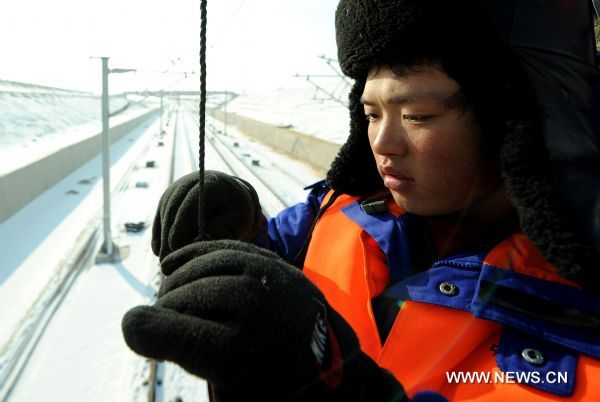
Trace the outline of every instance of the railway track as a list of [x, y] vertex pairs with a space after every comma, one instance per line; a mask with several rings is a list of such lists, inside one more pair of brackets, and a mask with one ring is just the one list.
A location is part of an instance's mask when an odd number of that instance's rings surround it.
[[[260, 197], [264, 212], [268, 215], [274, 215], [287, 206], [304, 199], [302, 188], [317, 181], [317, 177], [307, 179], [305, 174], [303, 181], [298, 175], [298, 164], [289, 164], [287, 160], [272, 161], [274, 150], [259, 150], [266, 146], [257, 146], [254, 140], [238, 135], [236, 130], [229, 130], [230, 134], [224, 135], [216, 127], [222, 123], [211, 117], [207, 117], [208, 128], [207, 141], [223, 159], [230, 161], [230, 167], [234, 175], [241, 177], [250, 182], [255, 188]], [[198, 111], [188, 107], [189, 113], [192, 115]], [[199, 125], [194, 120], [196, 132]], [[296, 191], [289, 193], [290, 188], [296, 189]]]

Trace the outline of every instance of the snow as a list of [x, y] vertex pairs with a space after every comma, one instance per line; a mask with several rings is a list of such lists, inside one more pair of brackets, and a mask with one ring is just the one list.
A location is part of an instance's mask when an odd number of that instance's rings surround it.
[[[197, 164], [197, 128], [193, 110], [188, 106], [179, 107], [167, 102], [165, 109], [172, 111], [164, 138], [159, 135], [159, 120], [156, 116], [133, 131], [111, 147], [112, 223], [113, 238], [124, 256], [121, 262], [110, 264], [88, 263], [85, 269], [73, 276], [73, 281], [63, 294], [60, 286], [91, 234], [99, 233], [102, 199], [99, 155], [73, 172], [0, 225], [0, 255], [4, 256], [0, 274], [0, 312], [3, 324], [0, 328], [0, 401], [6, 390], [8, 377], [19, 376], [6, 402], [145, 401], [148, 388], [144, 383], [148, 375], [149, 361], [132, 353], [123, 342], [120, 326], [121, 317], [131, 306], [153, 303], [160, 275], [157, 260], [150, 250], [150, 227], [158, 200], [167, 183], [173, 143], [174, 119], [179, 112], [188, 137], [175, 142], [178, 156], [174, 162], [175, 178], [191, 171]], [[0, 141], [0, 159], [11, 159], [0, 163], [0, 174], [98, 131], [99, 101], [80, 93], [52, 96], [41, 94], [49, 88], [0, 82]], [[240, 96], [229, 110], [253, 114], [252, 118], [294, 125], [295, 129], [314, 135], [329, 135], [335, 131], [333, 122], [348, 110], [332, 101], [316, 101], [310, 97], [303, 105], [301, 98], [314, 92], [306, 89], [299, 91], [279, 90], [269, 96]], [[221, 139], [226, 145], [236, 141], [242, 145], [235, 149], [247, 166], [282, 190], [282, 197], [288, 205], [303, 200], [306, 194], [301, 188], [322, 178], [321, 173], [309, 169], [300, 161], [290, 159], [230, 128], [228, 136]], [[157, 401], [172, 401], [177, 395], [185, 401], [208, 401], [204, 381], [187, 374], [173, 364], [160, 364], [158, 372], [162, 382], [157, 394]], [[140, 233], [124, 232], [124, 223], [144, 221], [148, 228]], [[213, 154], [207, 153], [206, 169], [227, 170]], [[27, 339], [35, 338], [36, 330], [44, 333], [32, 351], [20, 349]], [[296, 173], [297, 180], [284, 179], [279, 165]], [[136, 111], [111, 119], [128, 119], [148, 109], [140, 106]], [[49, 305], [56, 307], [55, 314], [47, 319], [44, 312]], [[31, 92], [27, 97], [10, 95], [18, 90]], [[144, 167], [147, 160], [155, 160], [157, 168]], [[137, 188], [134, 183], [146, 181], [148, 188]], [[29, 357], [22, 371], [16, 370], [25, 357]], [[252, 166], [251, 159], [260, 159], [260, 166]], [[260, 104], [266, 111], [258, 117]], [[208, 119], [215, 126], [221, 123]], [[91, 258], [99, 247], [97, 242]]]
[[[0, 232], [1, 254], [11, 256], [3, 267], [3, 278], [0, 290], [0, 301], [4, 324], [0, 333], [1, 356], [0, 367], [4, 370], [14, 356], [15, 347], [24, 338], [31, 336], [31, 320], [35, 320], [48, 304], [54, 287], [59, 286], [71, 265], [67, 258], [72, 252], [73, 247], [85, 239], [97, 225], [101, 203], [101, 180], [91, 180], [89, 184], [77, 185], [78, 180], [92, 177], [100, 171], [100, 161], [98, 156], [74, 172], [1, 225]], [[37, 401], [70, 400], [82, 395], [73, 382], [74, 375], [81, 380], [74, 383], [92, 389], [95, 382], [84, 374], [94, 377], [103, 372], [114, 375], [115, 367], [106, 367], [107, 360], [89, 354], [94, 351], [93, 343], [101, 343], [103, 347], [97, 349], [106, 356], [112, 356], [116, 347], [123, 348], [121, 337], [116, 335], [121, 316], [128, 307], [144, 301], [138, 297], [133, 299], [122, 291], [123, 287], [143, 293], [146, 283], [153, 283], [140, 272], [130, 272], [128, 266], [118, 266], [113, 270], [93, 267], [83, 273], [48, 327], [19, 383], [25, 385], [30, 377], [36, 386], [17, 386], [10, 400]], [[113, 166], [111, 175], [115, 178], [121, 177], [148, 147], [153, 133], [157, 131], [156, 116], [150, 125], [143, 125], [112, 147]], [[136, 266], [153, 268], [154, 272], [145, 275], [156, 274], [156, 263], [149, 264], [140, 257]], [[147, 220], [151, 218], [154, 200], [149, 199]], [[132, 249], [132, 254], [143, 252], [148, 248], [140, 245]], [[61, 397], [44, 399], [49, 392], [59, 392]], [[112, 333], [107, 335], [108, 327], [92, 323], [105, 324], [112, 323]], [[67, 194], [74, 187], [80, 189], [79, 194]], [[103, 399], [83, 398], [83, 400], [112, 400], [100, 394]], [[121, 186], [118, 179], [112, 182], [115, 189]], [[70, 391], [75, 393], [71, 399], [63, 397]], [[13, 254], [12, 250], [19, 247], [27, 249]], [[34, 225], [30, 224], [42, 216], [46, 217]], [[44, 376], [37, 375], [42, 366]], [[115, 208], [123, 201], [116, 200]], [[43, 344], [47, 339], [52, 342], [48, 345]], [[98, 331], [92, 335], [86, 331]], [[62, 386], [56, 375], [63, 380]]]
[[[85, 223], [96, 220], [102, 199], [102, 180], [98, 177], [102, 167], [99, 155], [63, 179], [58, 184], [30, 203], [0, 226], [0, 253], [6, 256], [0, 276], [0, 305], [6, 306], [3, 310], [3, 320], [5, 324], [0, 331], [0, 340], [6, 340], [6, 331], [15, 326], [23, 316], [29, 306], [28, 300], [34, 299], [57, 273], [55, 267], [59, 268], [64, 262], [65, 256], [74, 243], [84, 240], [91, 230]], [[113, 146], [111, 155], [114, 165], [113, 178], [122, 177], [148, 140], [138, 142], [135, 147], [129, 149], [131, 141], [139, 140], [142, 134], [148, 134], [141, 130], [136, 130]], [[115, 189], [119, 184], [119, 180], [113, 180], [111, 184]], [[78, 184], [83, 180], [88, 180], [90, 184]]]
[[[135, 248], [129, 259], [140, 258], [136, 264], [118, 264], [106, 266], [94, 266], [82, 274], [76, 286], [64, 301], [44, 335], [10, 400], [19, 401], [86, 401], [133, 400], [125, 396], [136, 390], [130, 382], [135, 376], [139, 362], [135, 356], [127, 356], [122, 352], [127, 348], [119, 334], [121, 317], [130, 306], [146, 302], [151, 290], [152, 278], [150, 272], [140, 272], [140, 268], [156, 266], [152, 261], [144, 260], [144, 248]], [[92, 323], [104, 323], [99, 326]]]
[[81, 95], [90, 95], [85, 92], [70, 90], [39, 85], [28, 83], [4, 80], [0, 80], [0, 92], [6, 92], [25, 93], [29, 92], [34, 93], [49, 93], [57, 95], [68, 95], [72, 96], [80, 94]]
[[280, 89], [259, 94], [241, 95], [233, 100], [227, 107], [228, 111], [277, 126], [285, 127], [338, 144], [344, 143], [349, 131], [349, 112], [346, 105], [350, 86], [344, 81], [336, 77], [332, 82], [318, 83], [321, 87], [334, 96], [336, 100], [332, 99], [322, 91], [307, 85], [294, 89]]
[[[101, 131], [101, 101], [99, 97], [84, 93], [0, 80], [0, 175], [14, 170], [59, 149], [97, 134]], [[109, 99], [110, 110], [114, 112], [130, 102], [136, 105], [110, 119], [112, 125], [121, 123], [157, 107], [156, 100], [148, 99], [143, 101], [119, 95]]]

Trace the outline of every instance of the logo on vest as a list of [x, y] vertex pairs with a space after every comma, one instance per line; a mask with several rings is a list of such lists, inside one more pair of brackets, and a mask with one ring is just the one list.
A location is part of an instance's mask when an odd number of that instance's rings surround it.
[[327, 359], [325, 358], [329, 355], [328, 346], [327, 321], [326, 307], [321, 302], [317, 301], [320, 305], [321, 308], [316, 317], [310, 346], [314, 356], [319, 365], [323, 367]]

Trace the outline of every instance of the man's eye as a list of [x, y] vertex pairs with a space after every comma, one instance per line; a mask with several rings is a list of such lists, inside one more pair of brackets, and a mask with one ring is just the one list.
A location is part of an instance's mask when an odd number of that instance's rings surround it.
[[408, 121], [413, 122], [425, 122], [430, 120], [434, 117], [431, 115], [403, 115], [403, 118]]
[[367, 114], [365, 117], [367, 121], [371, 122], [376, 121], [379, 117], [378, 115], [374, 114]]

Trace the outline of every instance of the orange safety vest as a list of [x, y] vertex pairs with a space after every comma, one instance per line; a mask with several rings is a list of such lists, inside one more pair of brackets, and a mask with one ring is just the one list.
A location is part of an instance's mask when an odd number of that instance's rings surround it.
[[[346, 319], [356, 332], [362, 350], [396, 377], [411, 398], [417, 391], [432, 390], [440, 393], [451, 401], [542, 401], [555, 400], [600, 401], [600, 373], [600, 360], [580, 352], [587, 347], [578, 338], [555, 331], [539, 329], [535, 317], [525, 319], [518, 313], [503, 315], [502, 306], [474, 297], [483, 293], [485, 284], [489, 289], [510, 289], [515, 280], [523, 282], [524, 293], [549, 286], [578, 300], [583, 292], [574, 284], [557, 275], [553, 266], [546, 262], [523, 234], [515, 233], [491, 250], [477, 268], [467, 260], [459, 259], [448, 265], [430, 269], [399, 290], [401, 307], [385, 343], [381, 342], [370, 301], [390, 287], [389, 259], [373, 236], [345, 212], [350, 208], [360, 208], [359, 198], [341, 195], [325, 212], [315, 226], [304, 264], [304, 274], [319, 287], [332, 307]], [[463, 278], [465, 285], [458, 285], [458, 296], [440, 294], [439, 282], [449, 273]], [[404, 214], [392, 201], [388, 201], [385, 215], [397, 218]], [[589, 347], [591, 355], [598, 354], [600, 339], [596, 339], [595, 344]], [[535, 360], [539, 351], [548, 359], [541, 363]], [[330, 191], [323, 203], [332, 195]]]

